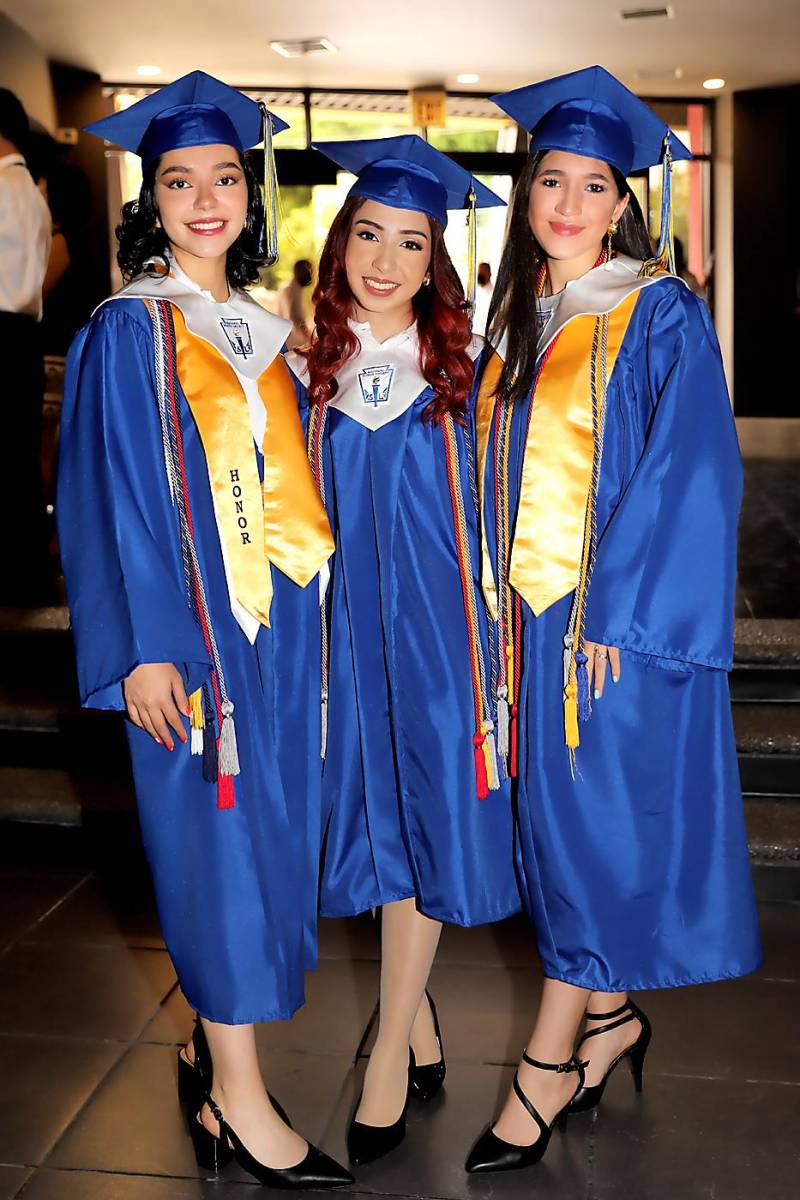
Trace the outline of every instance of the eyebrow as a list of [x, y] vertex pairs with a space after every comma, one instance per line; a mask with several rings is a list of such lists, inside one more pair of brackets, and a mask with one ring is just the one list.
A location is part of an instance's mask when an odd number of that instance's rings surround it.
[[[385, 228], [376, 222], [365, 218], [359, 218], [355, 224], [361, 224], [369, 226], [385, 233]], [[428, 239], [428, 234], [422, 230], [412, 229], [403, 229], [398, 232], [403, 235], [413, 235]]]
[[[564, 177], [567, 173], [565, 171], [558, 169], [553, 169], [543, 168], [538, 172], [541, 174], [555, 175]], [[585, 173], [583, 177], [587, 179], [596, 179], [608, 182], [608, 176], [602, 173]]]
[[[173, 165], [166, 168], [161, 172], [162, 176], [174, 173], [194, 173], [194, 168], [187, 166], [177, 165]], [[230, 161], [214, 164], [211, 170], [232, 169], [241, 170], [241, 165], [237, 162]]]

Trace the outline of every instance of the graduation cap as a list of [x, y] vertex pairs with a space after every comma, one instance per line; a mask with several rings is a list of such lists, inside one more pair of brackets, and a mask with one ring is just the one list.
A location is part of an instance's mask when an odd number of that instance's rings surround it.
[[473, 305], [476, 286], [477, 260], [475, 209], [505, 205], [504, 201], [463, 168], [414, 133], [386, 138], [311, 143], [314, 147], [339, 166], [358, 176], [347, 196], [374, 200], [390, 207], [422, 212], [446, 228], [448, 209], [466, 209], [470, 232], [468, 273], [470, 301]]
[[561, 150], [604, 161], [616, 167], [624, 175], [661, 163], [668, 136], [672, 159], [691, 159], [691, 153], [648, 106], [601, 66], [594, 66], [492, 96], [493, 102], [531, 133], [531, 153], [541, 150]]
[[662, 163], [664, 170], [661, 231], [656, 260], [668, 262], [674, 272], [671, 221], [671, 161], [692, 159], [691, 153], [662, 120], [638, 97], [601, 66], [594, 66], [492, 96], [494, 103], [531, 133], [530, 151], [559, 150], [603, 161], [617, 168], [623, 176]]
[[271, 137], [289, 126], [260, 103], [202, 71], [194, 71], [163, 87], [122, 111], [87, 125], [85, 131], [122, 147], [139, 156], [145, 167], [162, 154], [172, 150], [218, 144], [229, 145], [242, 152], [263, 140], [265, 149], [264, 192], [267, 221], [262, 236], [262, 250], [274, 261], [277, 256], [277, 186]]

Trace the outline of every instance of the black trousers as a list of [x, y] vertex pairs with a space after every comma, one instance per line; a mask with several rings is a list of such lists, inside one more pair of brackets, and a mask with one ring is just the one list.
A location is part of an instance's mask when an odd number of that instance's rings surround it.
[[3, 564], [0, 573], [0, 605], [22, 606], [52, 603], [52, 583], [49, 564], [48, 525], [44, 501], [41, 471], [42, 416], [44, 376], [39, 323], [29, 316], [0, 312], [0, 542]]

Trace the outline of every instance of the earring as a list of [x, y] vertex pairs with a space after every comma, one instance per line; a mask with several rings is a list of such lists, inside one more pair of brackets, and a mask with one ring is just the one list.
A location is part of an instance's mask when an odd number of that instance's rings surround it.
[[431, 281], [430, 277], [425, 277], [423, 280], [423, 286], [426, 287], [430, 285]]
[[618, 223], [613, 220], [609, 223], [607, 231], [606, 260], [605, 264], [605, 269], [612, 270], [613, 249], [612, 240], [618, 229]]

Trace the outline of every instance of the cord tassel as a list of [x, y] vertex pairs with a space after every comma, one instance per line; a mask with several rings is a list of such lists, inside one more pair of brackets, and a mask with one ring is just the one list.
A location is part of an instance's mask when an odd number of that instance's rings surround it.
[[232, 775], [219, 773], [217, 784], [217, 808], [220, 810], [232, 809], [235, 805], [235, 795], [233, 779]]
[[489, 789], [488, 784], [486, 768], [486, 761], [483, 748], [484, 738], [483, 732], [476, 732], [473, 738], [474, 755], [476, 779], [476, 787], [478, 799], [483, 800], [487, 798]]
[[492, 721], [486, 721], [483, 726], [484, 734], [483, 752], [486, 764], [488, 790], [498, 790], [500, 785], [495, 738], [493, 733], [494, 727]]
[[508, 701], [508, 687], [504, 684], [498, 687], [497, 692], [497, 755], [502, 762], [507, 763], [509, 751], [509, 721], [510, 717]]
[[578, 719], [581, 721], [588, 721], [591, 715], [591, 704], [587, 666], [588, 659], [585, 653], [579, 652], [575, 654], [576, 672]]
[[564, 711], [565, 731], [565, 742], [571, 751], [577, 749], [580, 743], [578, 724], [577, 684], [572, 680], [565, 689]]
[[234, 707], [231, 701], [227, 700], [222, 702], [222, 721], [219, 742], [219, 774], [234, 776], [239, 774], [240, 769], [233, 716]]
[[326, 756], [327, 746], [328, 724], [328, 696], [327, 692], [323, 692], [321, 698], [321, 758], [324, 760]]
[[262, 121], [262, 138], [264, 149], [263, 187], [264, 191], [264, 220], [259, 238], [259, 254], [266, 259], [266, 265], [273, 265], [278, 259], [278, 186], [273, 144], [273, 129], [271, 116], [264, 102], [259, 102]]
[[469, 309], [470, 315], [474, 314], [477, 288], [477, 197], [473, 186], [470, 191], [468, 199], [469, 203], [466, 219], [468, 230], [468, 269], [467, 273]]
[[189, 698], [190, 714], [190, 751], [192, 756], [202, 756], [204, 743], [203, 734], [205, 722], [203, 713], [202, 694], [202, 689], [198, 688]]

